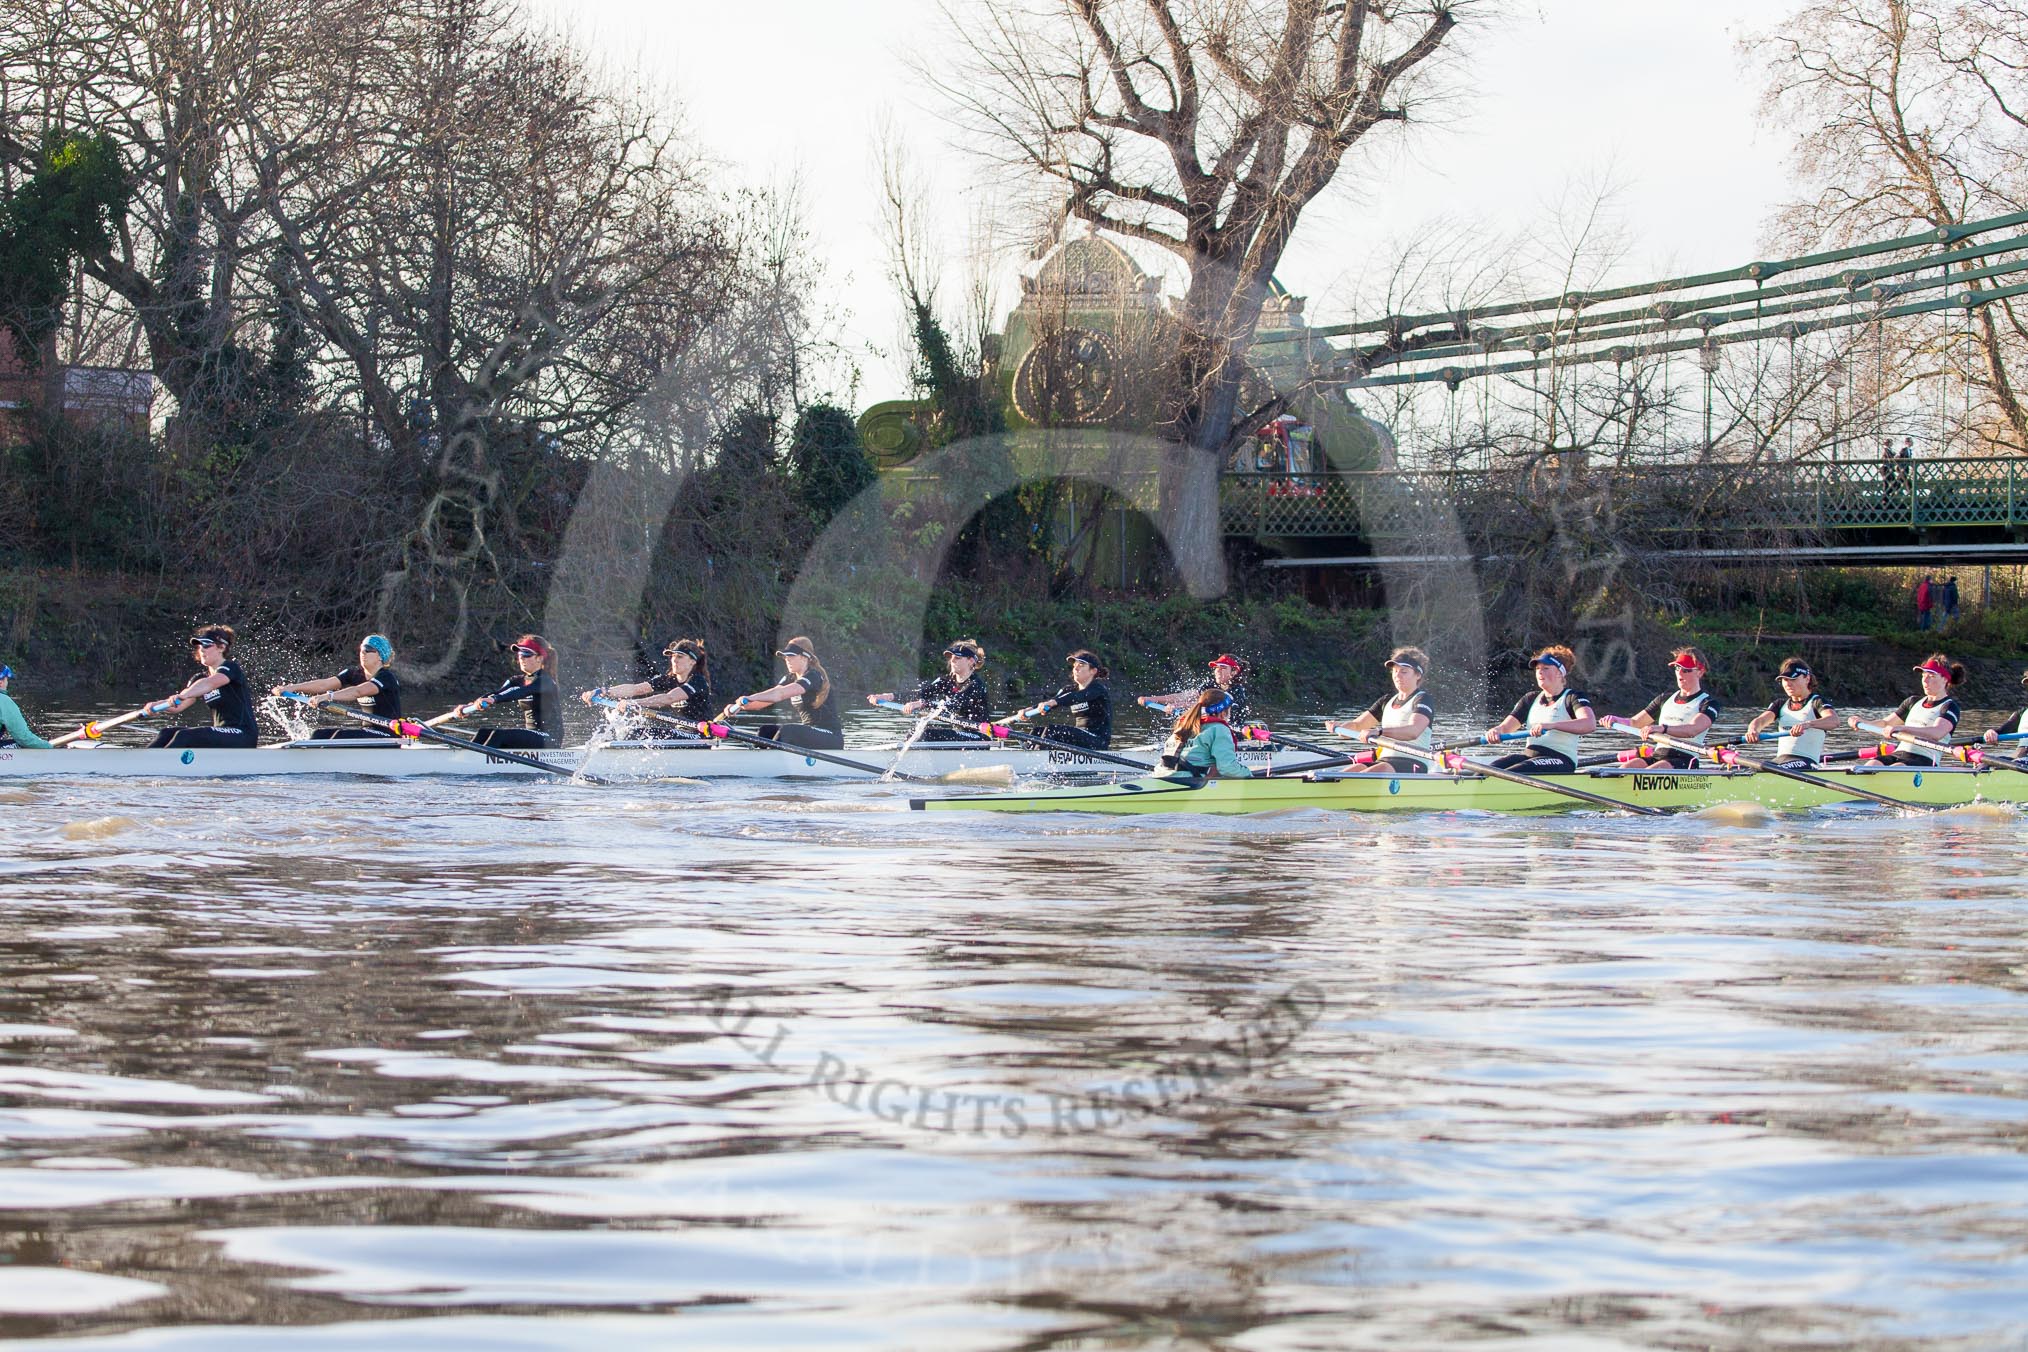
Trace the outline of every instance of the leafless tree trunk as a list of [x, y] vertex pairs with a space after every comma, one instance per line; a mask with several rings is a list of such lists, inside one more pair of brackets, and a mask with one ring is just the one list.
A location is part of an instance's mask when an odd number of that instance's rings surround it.
[[1052, 188], [1054, 211], [1174, 252], [1190, 267], [1189, 286], [1177, 309], [1180, 337], [1166, 376], [1163, 425], [1178, 447], [1165, 476], [1165, 507], [1172, 544], [1194, 593], [1224, 590], [1218, 515], [1219, 469], [1241, 425], [1245, 357], [1265, 303], [1269, 282], [1307, 206], [1335, 179], [1348, 153], [1378, 128], [1415, 120], [1435, 90], [1440, 53], [1474, 0], [1343, 1], [1309, 0], [980, 0], [948, 11], [971, 61], [935, 79], [1009, 164]]
[[[1797, 135], [1796, 163], [1805, 195], [1786, 209], [1782, 223], [1790, 239], [1802, 248], [1953, 225], [2028, 208], [2028, 5], [2018, 0], [1826, 0], [1796, 8], [1746, 43], [1766, 63], [1766, 113]], [[2028, 316], [2014, 298], [1977, 308], [1969, 344], [1937, 340], [1938, 320], [1899, 325], [1899, 357], [1964, 381], [1982, 394], [1994, 441], [2028, 452], [2028, 414], [2018, 384], [2028, 353]]]

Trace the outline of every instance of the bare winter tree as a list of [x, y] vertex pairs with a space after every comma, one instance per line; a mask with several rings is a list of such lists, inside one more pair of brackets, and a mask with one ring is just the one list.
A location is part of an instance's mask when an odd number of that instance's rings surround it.
[[1165, 431], [1180, 447], [1163, 475], [1169, 531], [1192, 591], [1214, 594], [1224, 588], [1217, 505], [1218, 466], [1248, 420], [1240, 407], [1245, 361], [1275, 271], [1306, 207], [1334, 181], [1349, 152], [1375, 132], [1417, 120], [1435, 91], [1438, 60], [1474, 0], [984, 0], [947, 11], [971, 60], [937, 81], [1011, 165], [1053, 187], [1059, 209], [1072, 218], [1171, 250], [1190, 267], [1190, 283], [1177, 311], [1180, 336], [1163, 394]]
[[536, 496], [554, 488], [514, 471], [534, 448], [604, 447], [625, 424], [633, 405], [720, 310], [735, 259], [723, 219], [700, 189], [698, 159], [660, 115], [598, 81], [569, 47], [521, 33], [515, 11], [496, 0], [425, 0], [397, 23], [396, 59], [362, 97], [362, 133], [346, 141], [319, 184], [270, 180], [265, 197], [308, 323], [335, 356], [333, 379], [355, 390], [377, 436], [409, 455], [426, 503], [380, 591], [381, 623], [426, 595], [453, 597], [452, 639], [435, 666], [457, 661], [465, 598], [472, 587], [499, 577], [494, 540], [546, 515]]
[[533, 35], [513, 0], [58, 0], [0, 10], [0, 163], [30, 165], [45, 129], [86, 128], [113, 137], [133, 178], [132, 207], [111, 246], [83, 259], [85, 277], [133, 316], [156, 374], [178, 406], [180, 439], [208, 463], [247, 465], [243, 444], [225, 461], [212, 448], [251, 441], [246, 428], [295, 417], [303, 434], [328, 438], [344, 424], [358, 455], [384, 468], [391, 501], [416, 503], [412, 527], [358, 542], [380, 583], [379, 621], [447, 636], [435, 662], [413, 647], [411, 666], [424, 679], [458, 659], [473, 587], [508, 583], [502, 553], [526, 556], [559, 529], [571, 506], [570, 462], [640, 449], [686, 423], [685, 445], [704, 446], [734, 404], [795, 405], [805, 397], [811, 290], [793, 201], [773, 194], [740, 203], [708, 187], [702, 157], [646, 94], [598, 76], [566, 41]]
[[[0, 156], [15, 167], [32, 161], [45, 129], [84, 129], [113, 136], [127, 163], [133, 187], [129, 211], [111, 245], [82, 259], [85, 276], [126, 304], [140, 327], [153, 370], [187, 417], [215, 422], [245, 398], [247, 330], [265, 318], [261, 292], [274, 236], [262, 212], [262, 181], [313, 178], [348, 103], [329, 101], [334, 73], [376, 70], [390, 57], [379, 5], [350, 0], [58, 0], [51, 4], [0, 7]], [[253, 133], [259, 109], [288, 120], [295, 135], [264, 144]]]
[[[1790, 241], [1805, 248], [1948, 226], [2028, 209], [2028, 5], [2020, 0], [1837, 0], [1794, 8], [1744, 46], [1765, 64], [1767, 115], [1795, 132], [1802, 197], [1788, 208], [1781, 223]], [[1965, 383], [1981, 397], [1989, 437], [2018, 453], [2028, 449], [2028, 413], [2019, 390], [2023, 363], [2028, 361], [2028, 313], [2013, 297], [1979, 307], [1969, 316], [1970, 334], [1953, 334], [1937, 320], [1906, 323], [1895, 330], [1893, 361]]]

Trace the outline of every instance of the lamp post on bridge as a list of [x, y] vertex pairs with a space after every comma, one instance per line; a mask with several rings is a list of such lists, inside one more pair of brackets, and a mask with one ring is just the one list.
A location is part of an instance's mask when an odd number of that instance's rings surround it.
[[1714, 453], [1713, 437], [1712, 406], [1713, 380], [1719, 365], [1719, 348], [1716, 342], [1709, 337], [1707, 332], [1707, 337], [1698, 350], [1698, 362], [1704, 376], [1704, 455], [1708, 461]]
[[1826, 381], [1832, 397], [1831, 435], [1830, 440], [1832, 462], [1837, 464], [1842, 431], [1839, 408], [1840, 393], [1845, 383], [1846, 369], [1842, 358], [1834, 356], [1826, 367]]

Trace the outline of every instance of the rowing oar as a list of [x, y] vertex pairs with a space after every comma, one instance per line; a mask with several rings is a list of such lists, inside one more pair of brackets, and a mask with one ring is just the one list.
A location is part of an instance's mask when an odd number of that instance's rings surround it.
[[[1292, 738], [1280, 733], [1271, 733], [1266, 739], [1273, 743], [1323, 756], [1338, 757], [1345, 754], [1339, 749]], [[1475, 738], [1465, 741], [1445, 743], [1435, 746], [1430, 754], [1467, 749], [1474, 746], [1490, 745], [1481, 738]], [[1500, 735], [1500, 741], [1520, 740], [1528, 735], [1519, 731]], [[1427, 759], [1427, 755], [1418, 752], [1419, 758]]]
[[1928, 811], [1938, 810], [1937, 805], [1911, 802], [1775, 764], [1759, 762], [1742, 757], [1734, 745], [1704, 746], [1655, 731], [1652, 727], [1639, 729], [1627, 721], [1608, 717], [1599, 721], [1602, 727], [1641, 739], [1645, 743], [1680, 751], [1695, 757], [1709, 757], [1725, 767], [1743, 769], [1751, 773], [1766, 773], [1816, 787], [1843, 796], [1859, 797], [1892, 807]]
[[1266, 728], [1248, 728], [1248, 734], [1262, 734], [1271, 747], [1280, 746], [1317, 755], [1324, 759], [1278, 769], [1271, 767], [1263, 773], [1263, 777], [1289, 777], [1297, 775], [1307, 775], [1320, 770], [1339, 768], [1357, 763], [1371, 755], [1369, 750], [1348, 753], [1338, 749], [1286, 737], [1280, 734], [1270, 733]]
[[475, 752], [484, 756], [523, 765], [568, 779], [577, 779], [590, 784], [604, 785], [609, 782], [585, 772], [563, 767], [538, 759], [444, 734], [423, 723], [402, 719], [391, 720], [330, 704], [316, 705], [305, 695], [293, 693], [283, 697], [405, 736], [425, 739], [451, 747]]
[[[877, 779], [885, 773], [884, 768], [838, 756], [822, 750], [784, 743], [754, 735], [722, 722], [713, 721], [687, 722], [681, 724], [707, 737], [736, 741], [762, 749], [782, 752], [832, 764], [864, 773]], [[896, 778], [922, 783], [939, 782], [935, 777], [900, 774]]]
[[1456, 751], [1426, 752], [1409, 744], [1375, 734], [1369, 737], [1369, 743], [1394, 753], [1427, 762], [1433, 762], [1451, 772], [1504, 780], [1524, 786], [1609, 808], [1644, 815], [1666, 815], [1662, 809], [1647, 805], [1624, 802], [1558, 782], [1549, 777], [1534, 776], [1471, 760]]
[[[1325, 757], [1324, 762], [1314, 762], [1265, 771], [1266, 777], [1281, 777], [1354, 764], [1371, 755], [1370, 749], [1347, 753], [1339, 749], [1289, 737], [1283, 734], [1273, 733], [1264, 736], [1271, 746], [1281, 746]], [[1434, 748], [1438, 753], [1460, 750], [1468, 746], [1485, 744], [1479, 738], [1471, 742], [1449, 743]], [[1526, 735], [1521, 733], [1502, 734], [1501, 740], [1514, 740]]]
[[79, 740], [99, 741], [106, 730], [133, 722], [172, 708], [172, 701], [162, 701], [106, 720], [86, 723], [73, 732], [51, 739], [51, 747], [62, 747]]
[[[1950, 757], [1964, 763], [1969, 760], [1963, 748], [1972, 744], [1970, 739], [1960, 743], [1954, 742], [1939, 743], [1905, 728], [1890, 729], [1884, 726], [1854, 719], [1853, 724], [1855, 730], [1880, 738], [1891, 738], [1905, 746], [1937, 754], [1939, 761]], [[1857, 755], [1864, 759], [1868, 753], [1864, 748]]]
[[1998, 758], [1982, 756], [1973, 756], [1973, 763], [1983, 767], [1997, 767], [2028, 774], [2028, 759], [2020, 758]]
[[[1155, 766], [1102, 751], [1019, 731], [998, 723], [987, 723], [991, 739], [1009, 740], [1047, 750], [1066, 752], [1150, 773], [1156, 770]], [[979, 734], [981, 725], [939, 713], [933, 720]], [[875, 706], [899, 712], [907, 712], [902, 704], [892, 701], [878, 701]]]
[[[1967, 750], [1966, 760], [1974, 765], [2004, 768], [2028, 774], [2028, 759], [2018, 755], [2014, 757], [1993, 757], [1985, 754], [1983, 737], [1964, 739]], [[2004, 742], [2028, 740], [2028, 732], [1996, 734], [1995, 742]]]
[[[632, 707], [624, 710], [706, 737], [722, 737], [793, 755], [803, 756], [863, 772], [879, 778], [889, 772], [882, 768], [817, 750], [758, 737], [719, 722], [703, 723], [677, 718], [647, 709]], [[895, 772], [892, 777], [919, 783], [945, 783], [965, 785], [1008, 784], [1012, 782], [1011, 768], [1003, 766], [961, 768], [935, 777]], [[619, 708], [622, 702], [595, 695], [593, 703]]]

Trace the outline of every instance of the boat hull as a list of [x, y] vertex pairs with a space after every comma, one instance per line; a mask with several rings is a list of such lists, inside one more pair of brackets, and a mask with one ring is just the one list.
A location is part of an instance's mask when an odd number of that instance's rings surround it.
[[[914, 799], [910, 806], [931, 811], [1080, 812], [1116, 814], [1193, 813], [1236, 815], [1307, 808], [1355, 812], [1456, 811], [1531, 813], [1610, 809], [1528, 785], [1467, 775], [1372, 775], [1213, 780], [1196, 787], [1157, 778], [1017, 793]], [[1821, 772], [1830, 787], [1820, 787], [1769, 774], [1718, 769], [1663, 772], [1618, 772], [1568, 777], [1570, 785], [1624, 804], [1679, 811], [1745, 803], [1780, 811], [1870, 801], [1841, 789], [1845, 784], [1926, 807], [1954, 806], [1977, 801], [2028, 804], [2028, 775], [2008, 771], [1943, 768]]]
[[[350, 740], [288, 743], [254, 749], [154, 749], [101, 744], [65, 750], [0, 749], [0, 779], [290, 777], [294, 776], [433, 777], [544, 777], [544, 772], [508, 760], [425, 742], [389, 741]], [[762, 749], [720, 742], [618, 742], [597, 747], [586, 766], [586, 748], [573, 747], [544, 752], [516, 752], [567, 769], [587, 768], [601, 779], [737, 778], [758, 779], [865, 779], [871, 776], [789, 750]], [[1108, 779], [1136, 772], [1068, 748], [1049, 750], [985, 743], [916, 745], [898, 765], [903, 774], [934, 777], [1006, 768], [1017, 779]], [[849, 748], [836, 754], [885, 770], [894, 760], [898, 747]], [[1246, 748], [1250, 766], [1298, 766], [1318, 759], [1299, 755], [1270, 762], [1265, 748]], [[1155, 759], [1155, 748], [1129, 748], [1118, 754]]]

